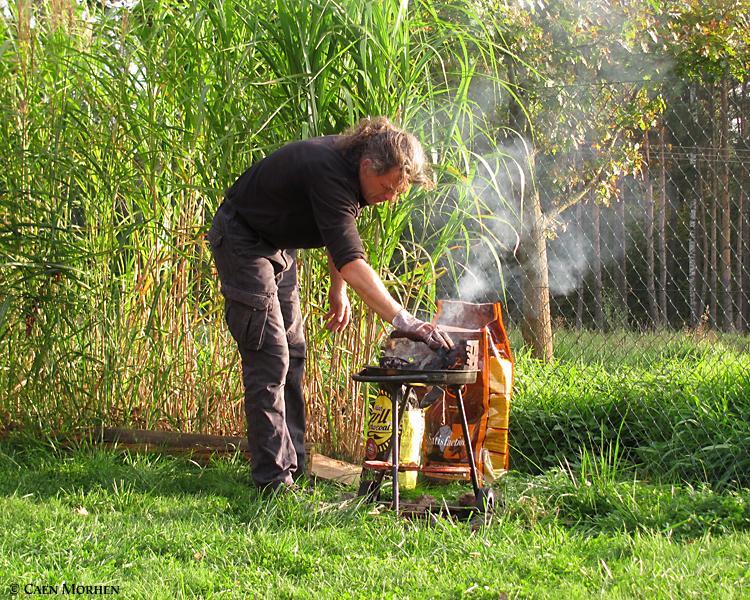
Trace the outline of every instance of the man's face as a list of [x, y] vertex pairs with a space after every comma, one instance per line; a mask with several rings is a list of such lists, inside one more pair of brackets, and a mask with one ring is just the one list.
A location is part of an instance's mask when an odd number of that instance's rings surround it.
[[371, 159], [365, 159], [360, 165], [359, 177], [360, 181], [362, 195], [368, 204], [374, 205], [386, 202], [392, 204], [397, 200], [400, 193], [404, 191], [400, 185], [400, 181], [401, 173], [399, 167], [394, 167], [390, 170], [382, 175], [378, 175], [373, 168]]

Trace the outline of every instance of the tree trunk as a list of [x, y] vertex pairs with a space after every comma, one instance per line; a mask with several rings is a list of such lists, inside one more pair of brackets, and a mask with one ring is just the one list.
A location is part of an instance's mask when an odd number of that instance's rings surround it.
[[698, 210], [701, 186], [700, 179], [700, 168], [696, 161], [694, 153], [691, 157], [691, 163], [696, 169], [696, 182], [695, 187], [689, 198], [689, 225], [688, 272], [689, 292], [690, 314], [690, 322], [693, 327], [699, 324], [702, 311], [699, 300], [700, 299], [698, 285], [699, 281], [698, 258], [698, 245], [699, 233]]
[[709, 201], [709, 192], [705, 178], [701, 175], [700, 179], [701, 183], [700, 220], [701, 241], [702, 245], [701, 252], [702, 267], [701, 286], [701, 321], [706, 313], [710, 312], [710, 264], [710, 247], [711, 247], [707, 220]]
[[[540, 196], [536, 187], [529, 186], [527, 201], [523, 216], [524, 230], [519, 251], [523, 276], [523, 293], [524, 299], [522, 332], [525, 344], [530, 348], [532, 357], [549, 362], [553, 361], [553, 346], [551, 321], [548, 263], [546, 240], [546, 220], [542, 212]], [[532, 155], [529, 159], [530, 172], [533, 173], [534, 159]]]
[[620, 181], [620, 199], [615, 208], [615, 233], [617, 248], [616, 252], [614, 280], [615, 280], [617, 317], [618, 325], [627, 329], [628, 320], [627, 299], [627, 255], [625, 219], [625, 195], [627, 187], [622, 179]]
[[710, 325], [713, 329], [718, 327], [718, 267], [717, 246], [718, 240], [717, 233], [717, 195], [718, 191], [717, 170], [717, 147], [715, 118], [715, 93], [714, 86], [710, 85], [710, 101], [711, 143], [709, 165], [709, 171], [711, 178], [711, 202], [709, 215], [710, 219], [710, 311]]
[[[700, 156], [694, 151], [690, 156], [690, 163], [695, 171], [695, 184], [688, 200], [689, 216], [688, 278], [689, 288], [690, 320], [691, 326], [695, 327], [699, 325], [702, 314], [702, 309], [699, 283], [700, 279], [699, 262], [699, 252], [701, 235], [700, 222], [700, 211], [702, 188], [701, 165]], [[700, 126], [697, 110], [699, 101], [696, 86], [692, 85], [689, 91], [689, 104], [691, 108], [692, 126], [697, 132]]]
[[[750, 185], [750, 174], [747, 167], [740, 169], [740, 179], [741, 195], [743, 199], [744, 209], [740, 211], [740, 221], [742, 225], [742, 235], [738, 236], [742, 240], [740, 284], [741, 296], [739, 312], [742, 316], [742, 323], [741, 330], [747, 332], [750, 328], [750, 236], [750, 196], [748, 192]], [[746, 141], [750, 134], [748, 130], [746, 112], [748, 105], [748, 78], [742, 83], [742, 109], [740, 113], [740, 139]]]
[[[523, 191], [526, 199], [526, 205], [523, 209], [523, 229], [519, 253], [522, 275], [523, 308], [522, 333], [526, 346], [530, 349], [532, 357], [549, 362], [553, 361], [553, 346], [551, 320], [548, 262], [546, 240], [547, 223], [541, 207], [541, 200], [537, 186], [527, 185]], [[509, 128], [521, 135], [528, 135], [529, 124], [527, 114], [516, 97], [512, 96], [510, 100], [509, 113]], [[535, 172], [535, 156], [533, 148], [528, 158], [526, 181], [531, 181]], [[516, 86], [517, 65], [511, 59], [507, 71], [510, 85]]]
[[645, 204], [645, 227], [647, 266], [647, 274], [646, 278], [648, 299], [649, 312], [652, 328], [656, 328], [659, 320], [656, 301], [655, 278], [655, 259], [654, 236], [654, 207], [653, 186], [650, 171], [650, 155], [649, 136], [648, 131], [644, 131], [644, 146], [646, 157], [644, 168]]
[[604, 328], [604, 319], [602, 289], [602, 276], [601, 243], [600, 208], [592, 197], [592, 230], [594, 285], [595, 319], [596, 330], [602, 332]]
[[[577, 331], [581, 331], [583, 327], [583, 315], [585, 306], [584, 301], [584, 272], [578, 268], [577, 293], [576, 328]], [[580, 202], [576, 205], [577, 235], [577, 247], [580, 261], [584, 254], [584, 248], [583, 237], [584, 233], [583, 226], [583, 212], [582, 203]]]
[[711, 208], [709, 215], [711, 222], [711, 232], [710, 236], [711, 250], [711, 265], [710, 269], [711, 285], [711, 308], [710, 306], [711, 327], [717, 328], [719, 325], [719, 262], [716, 243], [718, 243], [718, 229], [716, 225], [716, 196], [711, 197]]
[[[717, 248], [718, 239], [717, 218], [717, 201], [715, 193], [712, 193], [711, 203], [709, 216], [710, 218], [710, 307], [710, 323], [712, 328], [718, 328], [718, 257]], [[715, 184], [712, 189], [716, 190]], [[715, 175], [713, 178], [715, 183]]]
[[683, 250], [682, 240], [678, 238], [683, 209], [678, 200], [677, 191], [669, 174], [666, 185], [671, 186], [671, 193], [667, 193], [667, 213], [668, 217], [667, 226], [668, 237], [667, 244], [667, 302], [673, 314], [673, 319], [679, 316], [677, 300], [678, 296], [684, 302], [684, 295], [681, 284], [677, 284], [682, 278], [682, 264], [678, 258]]
[[735, 284], [736, 295], [735, 299], [736, 315], [736, 320], [735, 327], [737, 331], [744, 332], [746, 328], [744, 298], [744, 250], [746, 222], [745, 223], [746, 201], [744, 189], [739, 194], [738, 218], [737, 227], [735, 263], [736, 279]]
[[720, 242], [723, 326], [724, 331], [734, 331], [733, 303], [732, 282], [733, 284], [732, 267], [731, 228], [731, 199], [729, 187], [729, 117], [728, 94], [728, 81], [725, 76], [721, 81], [720, 90], [721, 105], [720, 116], [720, 159], [721, 163], [720, 174], [721, 208], [721, 235]]
[[750, 198], [747, 191], [749, 178], [747, 172], [745, 172], [743, 188], [743, 196], [745, 199], [745, 209], [742, 218], [744, 224], [744, 228], [742, 260], [743, 267], [742, 272], [742, 312], [744, 321], [744, 332], [750, 331]]
[[668, 322], [667, 293], [667, 274], [668, 270], [667, 257], [667, 230], [666, 226], [667, 220], [666, 183], [666, 133], [663, 114], [661, 118], [660, 135], [660, 162], [659, 195], [657, 213], [657, 226], [659, 249], [659, 262], [660, 266], [659, 273], [659, 322], [660, 326], [666, 326]]

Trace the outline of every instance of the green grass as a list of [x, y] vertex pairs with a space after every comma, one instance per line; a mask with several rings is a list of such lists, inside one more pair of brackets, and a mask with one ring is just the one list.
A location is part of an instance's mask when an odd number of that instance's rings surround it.
[[622, 332], [606, 334], [560, 330], [556, 333], [557, 361], [550, 365], [542, 364], [521, 353], [517, 355], [510, 433], [512, 468], [535, 473], [559, 465], [563, 457], [573, 462], [583, 446], [598, 455], [602, 449], [617, 446], [623, 459], [631, 465], [638, 465], [640, 472], [668, 480], [676, 479], [725, 485], [734, 481], [745, 486], [750, 485], [750, 356], [747, 336], [729, 336], [710, 342], [699, 342], [690, 333], [662, 331], [649, 334]]
[[[499, 482], [503, 505], [498, 514], [470, 523], [439, 518], [432, 521], [410, 521], [351, 502], [339, 502], [341, 487], [321, 486], [303, 503], [288, 497], [265, 501], [251, 488], [248, 467], [239, 460], [218, 460], [204, 467], [185, 459], [153, 454], [134, 454], [89, 448], [64, 453], [39, 444], [13, 442], [0, 445], [0, 583], [3, 595], [12, 583], [60, 586], [65, 582], [119, 586], [119, 598], [480, 598], [490, 600], [509, 598], [743, 598], [750, 594], [750, 492], [741, 489], [717, 491], [658, 485], [629, 480], [627, 471], [553, 470], [536, 477], [512, 474]], [[454, 496], [468, 488], [456, 485], [429, 490]]]

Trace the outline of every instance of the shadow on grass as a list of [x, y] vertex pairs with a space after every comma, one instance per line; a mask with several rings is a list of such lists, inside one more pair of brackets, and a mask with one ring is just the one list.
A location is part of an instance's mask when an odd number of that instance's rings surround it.
[[171, 517], [183, 505], [186, 514], [195, 510], [197, 502], [205, 510], [229, 511], [240, 519], [261, 504], [268, 502], [254, 485], [248, 464], [240, 456], [220, 457], [199, 463], [189, 457], [156, 452], [134, 452], [129, 449], [121, 450], [86, 441], [71, 447], [62, 447], [53, 441], [18, 438], [0, 442], [0, 496], [26, 498], [32, 497], [41, 501], [54, 498], [72, 507], [85, 506], [87, 510], [112, 510], [120, 512], [143, 509], [144, 505], [160, 499], [169, 500]]
[[[64, 450], [51, 441], [17, 439], [0, 442], [0, 497], [31, 498], [41, 502], [52, 499], [73, 510], [83, 506], [89, 513], [120, 513], [160, 520], [208, 519], [221, 514], [254, 527], [324, 527], [328, 524], [354, 522], [368, 517], [370, 507], [357, 501], [342, 501], [342, 493], [355, 490], [323, 481], [301, 498], [267, 500], [253, 485], [248, 464], [239, 456], [216, 458], [202, 465], [186, 456], [112, 449], [89, 442]], [[592, 458], [552, 469], [534, 477], [514, 472], [494, 483], [501, 498], [497, 517], [532, 526], [554, 525], [594, 535], [600, 532], [627, 532], [666, 533], [677, 538], [695, 538], [707, 533], [720, 534], [750, 530], [750, 489], [715, 489], [707, 485], [641, 480], [634, 469], [609, 469]], [[437, 487], [421, 485], [403, 495], [407, 499], [426, 493], [453, 503], [469, 486], [456, 483]]]

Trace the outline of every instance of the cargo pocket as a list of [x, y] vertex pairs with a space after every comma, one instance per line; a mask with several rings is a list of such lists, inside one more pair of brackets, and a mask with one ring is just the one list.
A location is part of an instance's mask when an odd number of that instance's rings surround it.
[[239, 345], [250, 350], [256, 351], [260, 349], [263, 342], [264, 332], [267, 320], [267, 309], [257, 309], [235, 302], [227, 301], [225, 315], [226, 321], [230, 332]]

